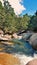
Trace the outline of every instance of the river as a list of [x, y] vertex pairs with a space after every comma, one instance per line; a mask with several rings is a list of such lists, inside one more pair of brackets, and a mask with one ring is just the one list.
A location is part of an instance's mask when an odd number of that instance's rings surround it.
[[[5, 53], [14, 54], [15, 56], [19, 57], [22, 63], [24, 63], [23, 65], [25, 65], [25, 63], [27, 63], [27, 59], [28, 61], [34, 58], [34, 56], [37, 57], [37, 51], [34, 50], [31, 45], [29, 44], [29, 42], [24, 41], [24, 39], [18, 40], [18, 39], [15, 39], [13, 40], [14, 41], [14, 45], [12, 44], [9, 45], [9, 44], [2, 43], [0, 42], [0, 52], [5, 52]], [[13, 43], [12, 41], [11, 43]], [[9, 43], [10, 43], [10, 42]], [[25, 63], [24, 63], [25, 62]]]
[[[14, 39], [14, 46], [12, 43], [11, 45], [3, 43], [0, 42], [0, 48], [4, 48], [2, 51], [3, 52], [12, 53], [16, 53], [29, 55], [33, 56], [35, 52], [37, 55], [37, 51], [35, 51], [29, 43], [29, 42], [24, 41], [23, 39], [19, 40], [18, 39]], [[10, 42], [9, 41], [9, 43], [10, 43]], [[0, 51], [1, 52], [1, 49]]]

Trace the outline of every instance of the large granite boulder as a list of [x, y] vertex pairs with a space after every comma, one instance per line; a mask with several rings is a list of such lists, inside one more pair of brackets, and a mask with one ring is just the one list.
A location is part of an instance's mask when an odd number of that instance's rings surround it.
[[37, 65], [37, 59], [35, 59], [31, 61], [26, 64], [27, 65]]
[[36, 51], [37, 49], [37, 33], [35, 33], [30, 37], [29, 41], [32, 46]]

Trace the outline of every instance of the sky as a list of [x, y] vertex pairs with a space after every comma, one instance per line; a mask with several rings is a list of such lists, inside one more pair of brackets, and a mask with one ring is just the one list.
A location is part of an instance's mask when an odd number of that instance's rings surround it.
[[22, 16], [23, 15], [27, 13], [30, 15], [32, 15], [36, 12], [37, 8], [37, 0], [23, 0], [23, 5], [25, 6], [26, 10], [22, 12]]
[[[37, 8], [37, 0], [8, 0], [10, 4], [14, 9], [15, 14], [18, 15], [20, 14], [23, 15], [27, 13], [30, 15], [32, 15], [36, 12]], [[3, 0], [1, 0], [0, 1], [2, 1], [3, 4]]]

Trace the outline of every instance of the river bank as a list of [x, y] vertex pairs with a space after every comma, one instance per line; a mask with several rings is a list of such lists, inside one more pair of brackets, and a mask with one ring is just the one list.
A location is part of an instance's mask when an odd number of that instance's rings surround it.
[[[27, 42], [24, 39], [13, 39], [12, 41], [14, 41], [10, 43], [10, 42], [2, 42], [2, 43], [0, 43], [0, 48], [2, 48], [2, 49], [0, 49], [0, 54], [1, 52], [4, 53], [4, 52], [15, 56], [13, 56], [19, 59], [19, 62], [20, 64], [17, 64], [17, 65], [20, 65], [21, 64], [21, 65], [26, 65], [30, 61], [34, 59], [37, 59], [37, 55], [31, 45], [29, 44], [29, 42]], [[17, 62], [17, 60], [16, 61]], [[15, 65], [15, 63], [14, 64]], [[13, 42], [14, 42], [14, 43]], [[14, 62], [15, 62], [15, 61]]]

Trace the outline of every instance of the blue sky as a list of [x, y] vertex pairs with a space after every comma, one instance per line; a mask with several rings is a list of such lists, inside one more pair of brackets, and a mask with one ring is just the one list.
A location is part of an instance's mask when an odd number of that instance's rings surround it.
[[[32, 15], [36, 12], [37, 8], [37, 0], [8, 0], [10, 4], [12, 7], [13, 9], [14, 7], [14, 11], [16, 15], [20, 15], [19, 14], [23, 15], [27, 13], [30, 15]], [[3, 0], [0, 0], [2, 2], [3, 4]]]
[[23, 3], [21, 3], [25, 6], [26, 10], [23, 11], [22, 14], [23, 15], [27, 13], [30, 15], [32, 15], [36, 12], [37, 8], [37, 0], [23, 0]]

